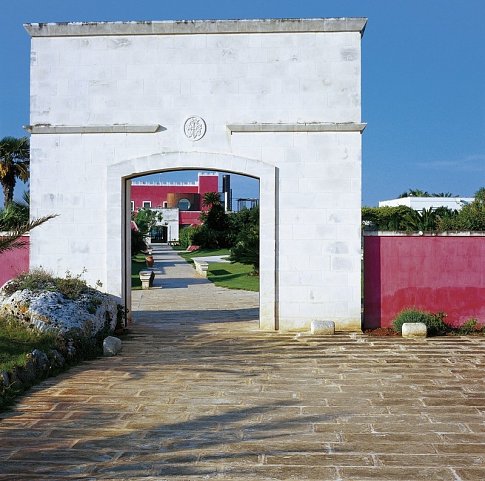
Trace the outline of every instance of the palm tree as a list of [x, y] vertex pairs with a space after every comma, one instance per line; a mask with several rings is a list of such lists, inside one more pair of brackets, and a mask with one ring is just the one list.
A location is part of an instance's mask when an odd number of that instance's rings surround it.
[[49, 216], [42, 217], [17, 226], [16, 228], [8, 232], [3, 233], [2, 231], [4, 230], [1, 221], [0, 224], [0, 254], [9, 250], [25, 246], [27, 243], [22, 237], [34, 228], [57, 216], [55, 215], [47, 215]]
[[13, 199], [14, 190], [17, 178], [23, 181], [27, 181], [29, 177], [29, 167], [30, 163], [29, 156], [30, 149], [28, 137], [17, 138], [13, 137], [4, 137], [0, 142], [0, 182], [4, 196], [4, 205], [7, 206]]
[[422, 189], [408, 189], [407, 191], [402, 193], [399, 197], [399, 198], [412, 197], [430, 197], [430, 196], [429, 192], [421, 190]]
[[203, 200], [202, 202], [205, 207], [211, 208], [216, 205], [222, 205], [222, 204], [219, 193], [215, 192], [208, 192], [203, 195]]
[[22, 202], [11, 201], [4, 209], [0, 211], [0, 254], [9, 250], [25, 246], [26, 242], [22, 237], [32, 229], [40, 225], [57, 216], [58, 215], [50, 215], [35, 219], [29, 220], [30, 204], [30, 195], [28, 191], [23, 192], [23, 198]]

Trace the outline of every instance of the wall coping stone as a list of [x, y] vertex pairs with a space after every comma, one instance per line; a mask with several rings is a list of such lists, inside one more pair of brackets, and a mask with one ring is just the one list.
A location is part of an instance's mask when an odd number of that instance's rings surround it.
[[133, 124], [128, 124], [84, 125], [86, 126], [78, 125], [61, 125], [39, 124], [23, 126], [25, 130], [32, 134], [79, 134], [132, 133], [155, 133], [161, 130], [167, 130], [158, 124], [137, 125]]
[[340, 123], [314, 122], [304, 123], [255, 123], [228, 124], [227, 127], [231, 133], [264, 132], [363, 132], [367, 124], [350, 122]]
[[24, 27], [31, 37], [96, 36], [123, 35], [172, 35], [195, 34], [273, 33], [324, 32], [358, 32], [363, 35], [367, 21], [366, 17], [357, 17], [353, 18], [306, 18], [284, 19], [248, 19], [216, 20], [141, 21], [123, 22], [71, 22], [49, 23], [25, 23]]
[[485, 237], [485, 232], [477, 231], [464, 231], [434, 232], [411, 232], [411, 233], [399, 231], [363, 231], [363, 235], [367, 237], [434, 237]]

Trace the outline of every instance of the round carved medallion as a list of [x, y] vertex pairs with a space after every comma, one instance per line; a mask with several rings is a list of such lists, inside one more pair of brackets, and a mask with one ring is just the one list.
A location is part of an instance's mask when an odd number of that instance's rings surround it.
[[205, 135], [206, 131], [206, 124], [204, 120], [200, 117], [196, 116], [191, 116], [185, 121], [184, 126], [184, 132], [187, 138], [194, 141], [198, 141]]

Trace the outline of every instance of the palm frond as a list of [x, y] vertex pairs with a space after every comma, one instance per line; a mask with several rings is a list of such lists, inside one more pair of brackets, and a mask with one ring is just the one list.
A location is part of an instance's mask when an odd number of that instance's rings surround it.
[[[56, 215], [48, 215], [43, 217], [32, 220], [23, 224], [17, 226], [11, 231], [0, 237], [0, 254], [4, 252], [25, 246], [27, 242], [21, 238], [33, 229], [50, 220], [58, 216]], [[0, 230], [2, 230], [2, 226], [0, 223]]]

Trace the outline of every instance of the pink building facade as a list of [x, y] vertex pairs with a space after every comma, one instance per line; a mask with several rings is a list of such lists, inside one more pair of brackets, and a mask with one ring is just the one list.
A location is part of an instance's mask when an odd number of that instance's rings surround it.
[[203, 197], [206, 193], [219, 191], [219, 177], [217, 173], [199, 173], [197, 182], [171, 183], [152, 183], [132, 181], [131, 188], [131, 207], [132, 211], [136, 211], [141, 208], [146, 207], [154, 209], [178, 209], [179, 223], [180, 227], [201, 224], [200, 217], [201, 211], [205, 210], [203, 204]]

